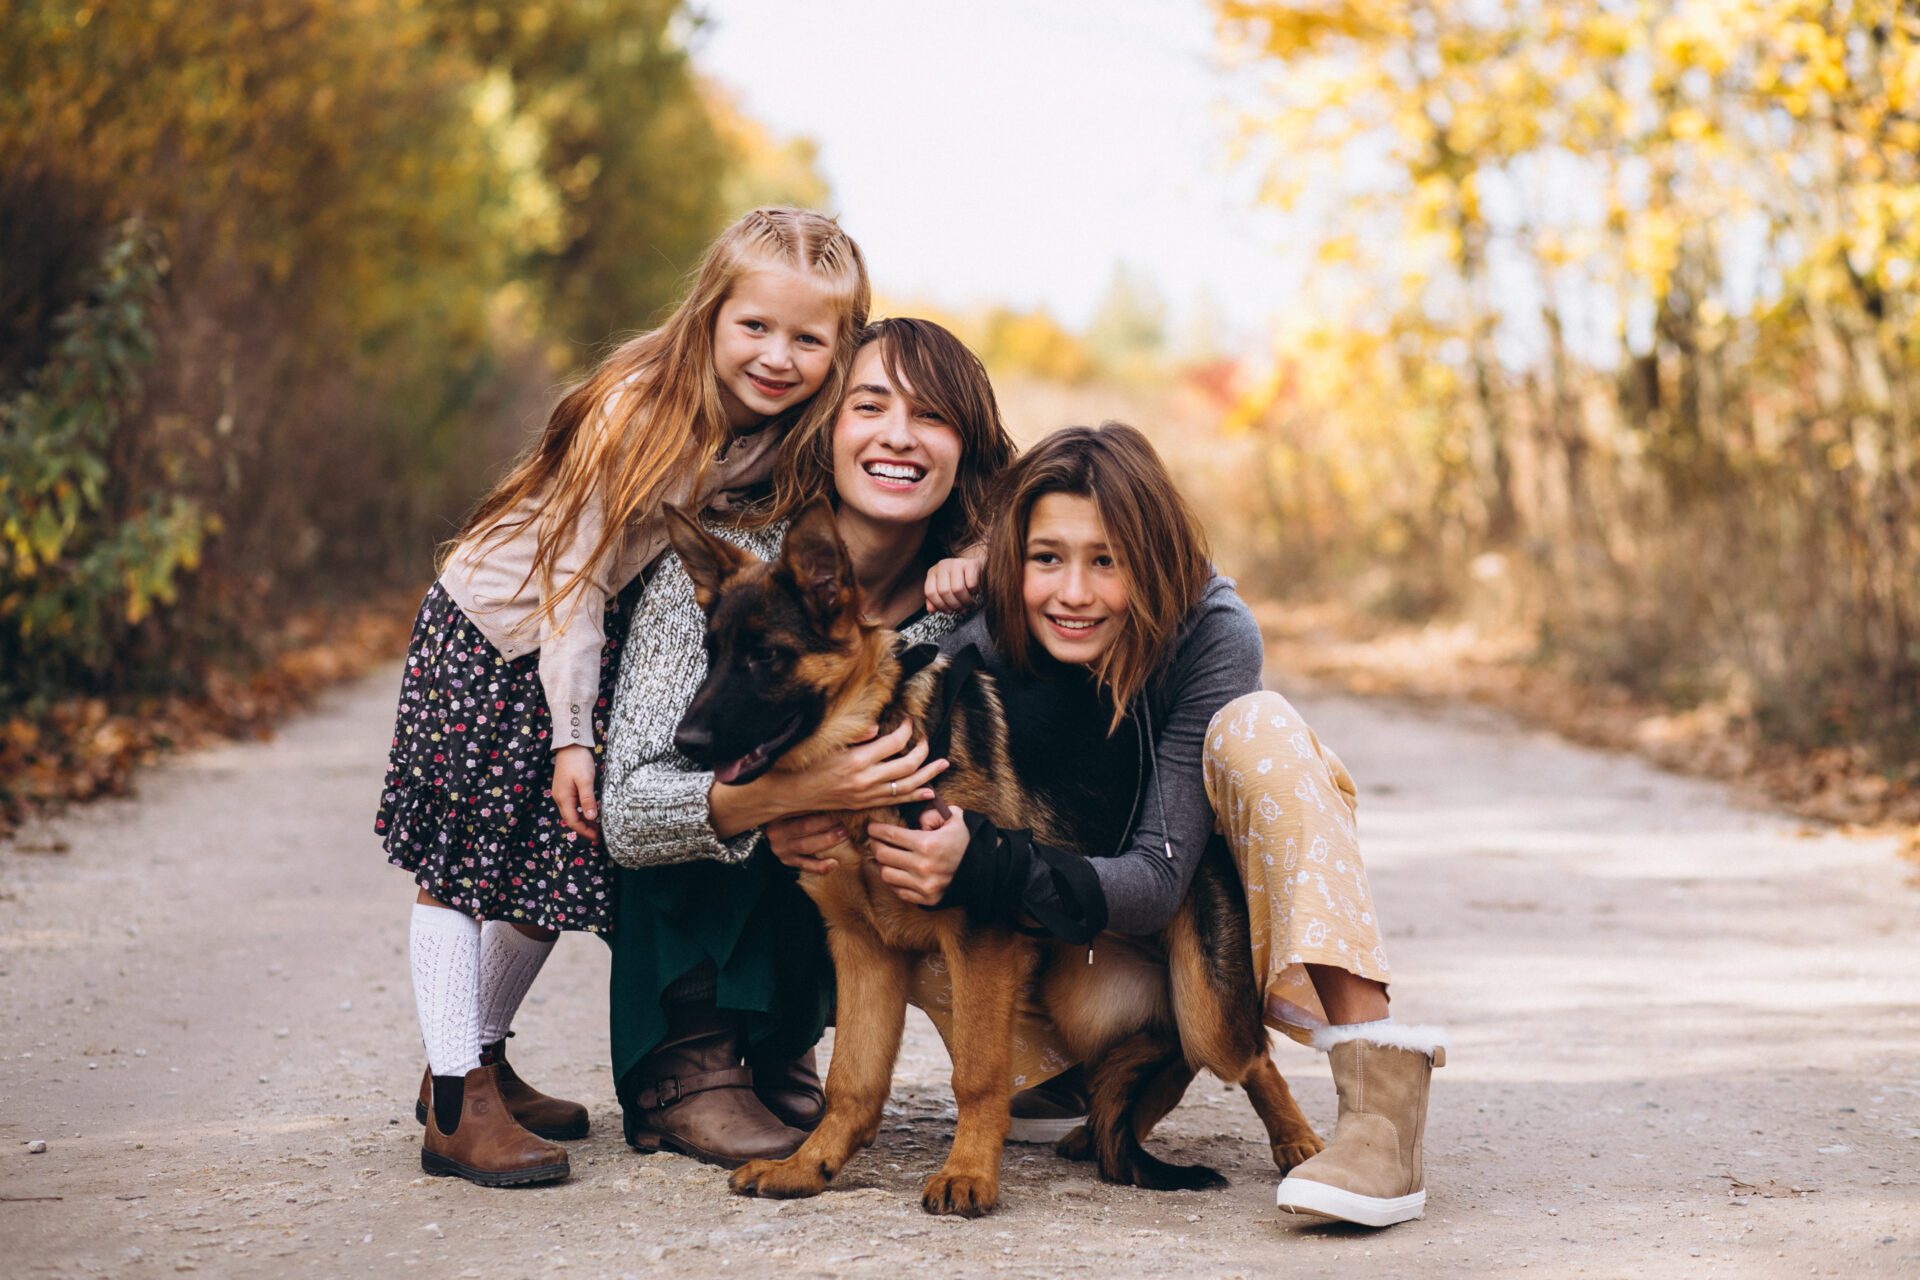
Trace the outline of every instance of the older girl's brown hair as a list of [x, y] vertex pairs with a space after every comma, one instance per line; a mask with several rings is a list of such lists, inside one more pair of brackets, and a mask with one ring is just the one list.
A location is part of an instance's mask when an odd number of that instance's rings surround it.
[[[789, 410], [764, 429], [801, 433], [834, 416], [856, 341], [870, 308], [870, 284], [859, 246], [830, 218], [810, 211], [775, 207], [752, 210], [726, 229], [704, 253], [687, 295], [662, 325], [621, 345], [558, 402], [538, 440], [468, 518], [459, 539], [483, 538], [482, 548], [508, 538], [532, 521], [538, 536], [530, 578], [542, 582], [542, 617], [562, 626], [572, 610], [560, 611], [626, 536], [628, 524], [658, 506], [672, 480], [691, 471], [699, 478], [730, 434], [713, 367], [714, 331], [718, 313], [740, 279], [757, 268], [784, 267], [814, 278], [834, 303], [839, 319], [830, 374], [812, 399]], [[558, 583], [559, 561], [590, 502], [599, 501], [604, 525], [587, 558]]]
[[1027, 625], [1022, 591], [1031, 511], [1042, 497], [1055, 493], [1083, 497], [1092, 501], [1127, 588], [1129, 606], [1118, 635], [1094, 667], [1096, 677], [1115, 705], [1110, 734], [1118, 729], [1133, 701], [1171, 655], [1180, 626], [1197, 605], [1211, 572], [1206, 533], [1147, 438], [1132, 426], [1110, 421], [1097, 427], [1073, 426], [1054, 431], [1019, 459], [1003, 477], [1002, 499], [990, 523], [984, 576], [985, 614], [995, 644], [1016, 669], [1030, 672], [1035, 643]]
[[[952, 492], [929, 527], [927, 551], [931, 558], [944, 558], [976, 541], [983, 530], [994, 485], [1016, 452], [1003, 421], [991, 381], [982, 362], [958, 337], [936, 322], [914, 318], [890, 318], [868, 325], [854, 342], [855, 353], [876, 342], [887, 377], [915, 405], [935, 412], [958, 433], [962, 447], [961, 462]], [[774, 513], [791, 516], [818, 497], [833, 497], [833, 432], [837, 414], [823, 414], [811, 419], [787, 437], [777, 474]]]

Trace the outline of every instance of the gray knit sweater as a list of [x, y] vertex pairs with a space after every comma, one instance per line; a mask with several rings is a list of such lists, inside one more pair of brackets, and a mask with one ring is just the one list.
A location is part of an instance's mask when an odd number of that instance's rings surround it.
[[[722, 839], [712, 826], [709, 796], [714, 774], [701, 770], [673, 746], [674, 730], [707, 675], [708, 663], [703, 646], [705, 619], [695, 599], [692, 584], [677, 554], [667, 553], [658, 562], [635, 610], [621, 662], [603, 762], [601, 801], [602, 834], [611, 858], [625, 867], [642, 868], [706, 859], [733, 864], [746, 859], [760, 833], [756, 828]], [[784, 522], [756, 530], [707, 521], [709, 531], [766, 559], [777, 553], [787, 531]], [[954, 615], [927, 614], [901, 632], [909, 642], [937, 641], [957, 625]]]

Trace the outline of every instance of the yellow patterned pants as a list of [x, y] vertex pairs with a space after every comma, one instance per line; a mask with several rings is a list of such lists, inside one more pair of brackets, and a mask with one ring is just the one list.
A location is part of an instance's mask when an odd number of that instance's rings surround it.
[[[1208, 729], [1202, 773], [1218, 831], [1225, 837], [1241, 871], [1248, 901], [1255, 972], [1263, 976], [1264, 1010], [1267, 1024], [1304, 1043], [1327, 1020], [1305, 966], [1326, 965], [1386, 983], [1390, 974], [1355, 833], [1355, 785], [1338, 756], [1320, 742], [1293, 706], [1280, 694], [1265, 690], [1233, 700], [1216, 715]], [[1016, 1090], [1038, 1084], [1073, 1065], [1036, 999], [1030, 995], [1016, 1008], [1012, 1070]], [[939, 956], [927, 956], [911, 973], [910, 1000], [927, 1013], [950, 1047], [951, 985]], [[1095, 964], [1102, 948], [1150, 948], [1151, 940], [1102, 935], [1093, 946]]]
[[1325, 965], [1386, 983], [1390, 975], [1356, 835], [1354, 782], [1335, 752], [1323, 745], [1294, 707], [1277, 692], [1262, 691], [1234, 700], [1216, 714], [1208, 729], [1204, 763], [1205, 784], [1218, 831], [1225, 836], [1239, 866], [1248, 899], [1255, 972], [1263, 976], [1264, 1010], [1268, 1024], [1303, 1042], [1328, 1021], [1304, 966]]

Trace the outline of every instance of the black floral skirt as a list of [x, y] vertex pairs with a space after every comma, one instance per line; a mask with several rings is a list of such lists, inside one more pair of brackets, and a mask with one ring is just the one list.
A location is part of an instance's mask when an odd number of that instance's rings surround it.
[[[614, 916], [614, 869], [603, 848], [566, 829], [551, 798], [551, 725], [535, 652], [510, 660], [502, 656], [437, 582], [423, 600], [407, 655], [389, 764], [375, 826], [392, 863], [412, 873], [417, 883], [439, 901], [477, 918], [506, 920], [556, 930], [610, 931]], [[607, 606], [599, 695], [592, 712], [596, 761], [603, 749], [621, 649], [640, 587], [639, 580]]]

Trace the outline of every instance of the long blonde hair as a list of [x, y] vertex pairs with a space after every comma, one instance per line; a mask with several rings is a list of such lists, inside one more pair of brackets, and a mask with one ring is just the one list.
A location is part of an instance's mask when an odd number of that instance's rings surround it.
[[[816, 395], [780, 415], [766, 430], [806, 430], [817, 418], [834, 416], [870, 304], [870, 287], [863, 254], [832, 218], [797, 208], [760, 208], [740, 217], [707, 248], [684, 298], [663, 324], [620, 345], [556, 404], [539, 439], [473, 511], [457, 541], [479, 540], [479, 554], [515, 535], [529, 520], [537, 524], [537, 540], [529, 579], [543, 582], [542, 618], [565, 625], [560, 610], [625, 538], [628, 524], [659, 505], [669, 485], [691, 465], [697, 485], [730, 432], [714, 371], [714, 331], [718, 312], [740, 279], [758, 267], [784, 266], [815, 278], [838, 308], [838, 322], [830, 372]], [[557, 562], [589, 503], [598, 497], [605, 523], [587, 559], [556, 585]], [[532, 515], [517, 511], [528, 498], [539, 504]]]

